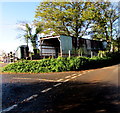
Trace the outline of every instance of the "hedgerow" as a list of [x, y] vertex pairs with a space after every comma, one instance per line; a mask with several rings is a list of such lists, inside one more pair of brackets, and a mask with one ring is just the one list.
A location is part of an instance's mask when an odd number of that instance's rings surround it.
[[54, 72], [71, 71], [75, 71], [89, 69], [93, 68], [97, 68], [107, 66], [118, 63], [120, 62], [120, 54], [114, 53], [116, 54], [110, 54], [106, 57], [91, 57], [93, 58], [85, 57], [73, 57], [69, 58], [59, 57], [56, 59], [51, 58], [47, 59], [43, 59], [38, 61], [25, 60], [9, 64], [8, 65], [4, 67], [2, 71], [4, 72], [8, 72], [25, 73], [39, 73], [50, 72]]

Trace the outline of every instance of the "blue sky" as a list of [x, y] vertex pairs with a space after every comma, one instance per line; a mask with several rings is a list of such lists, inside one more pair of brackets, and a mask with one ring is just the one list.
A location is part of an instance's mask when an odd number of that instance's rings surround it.
[[[6, 52], [15, 51], [17, 47], [21, 45], [26, 44], [23, 39], [19, 39], [17, 38], [20, 33], [21, 32], [17, 30], [17, 26], [20, 21], [24, 21], [31, 22], [34, 20], [35, 10], [39, 4], [40, 2], [37, 1], [43, 1], [41, 0], [1, 0], [0, 3], [0, 50], [4, 50]], [[120, 0], [115, 0], [116, 2]], [[14, 2], [15, 1], [17, 2]]]
[[14, 52], [19, 45], [25, 44], [25, 41], [23, 39], [19, 39], [17, 38], [20, 33], [20, 32], [17, 28], [18, 23], [20, 23], [20, 21], [24, 21], [31, 22], [34, 20], [35, 10], [39, 4], [39, 2], [0, 2], [0, 50], [3, 50], [7, 52], [13, 51]]

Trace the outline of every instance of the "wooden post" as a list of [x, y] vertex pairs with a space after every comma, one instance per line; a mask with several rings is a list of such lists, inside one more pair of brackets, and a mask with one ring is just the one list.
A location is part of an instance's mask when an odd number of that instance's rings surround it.
[[69, 59], [71, 56], [70, 50], [69, 49]]
[[93, 52], [91, 50], [91, 59], [93, 56]]
[[40, 54], [42, 58], [42, 40], [40, 40]]
[[63, 53], [62, 52], [61, 40], [59, 39], [58, 39], [60, 43], [60, 50], [61, 56], [61, 58]]

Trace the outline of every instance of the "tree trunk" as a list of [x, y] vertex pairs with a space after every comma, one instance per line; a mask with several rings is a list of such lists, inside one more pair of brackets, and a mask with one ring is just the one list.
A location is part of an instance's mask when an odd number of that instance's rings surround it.
[[112, 30], [113, 30], [112, 21], [110, 21], [110, 52], [113, 52], [113, 46], [112, 33], [113, 33]]

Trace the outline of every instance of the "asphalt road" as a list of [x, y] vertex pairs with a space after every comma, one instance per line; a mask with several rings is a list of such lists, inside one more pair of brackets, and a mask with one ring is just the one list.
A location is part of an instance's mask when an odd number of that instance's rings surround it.
[[99, 69], [82, 71], [76, 72], [67, 72], [55, 73], [33, 74], [2, 74], [2, 113], [120, 113], [120, 103], [119, 80], [119, 72], [120, 66], [118, 65], [114, 65], [116, 66], [112, 66]]

